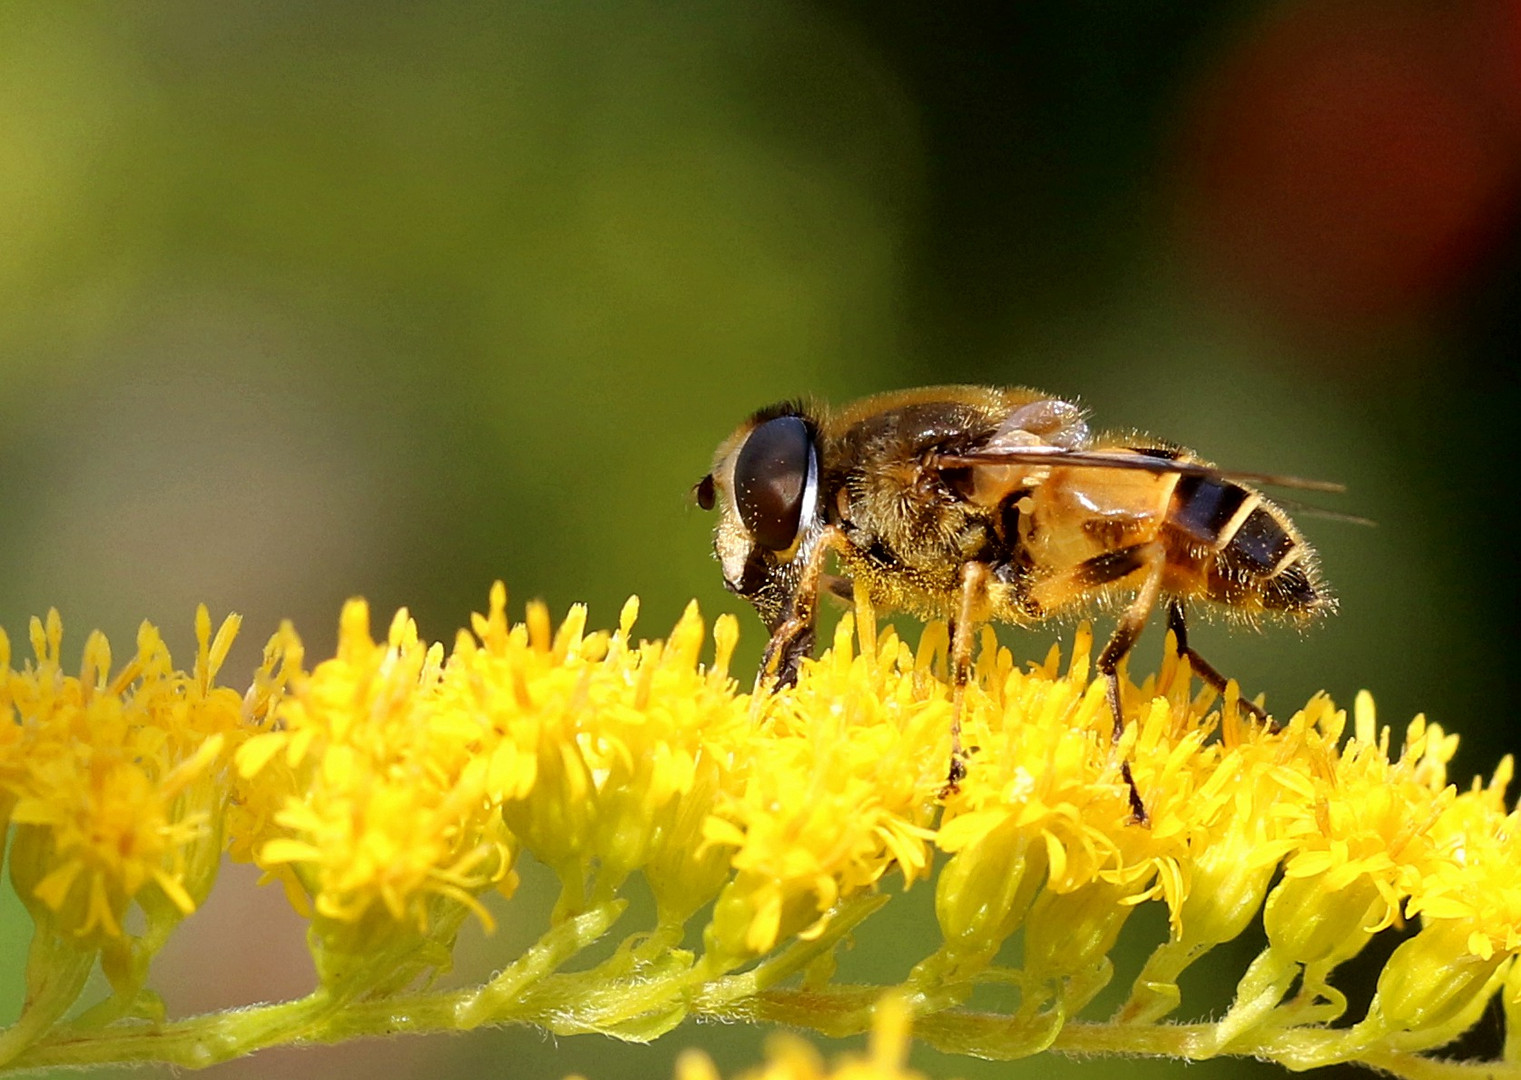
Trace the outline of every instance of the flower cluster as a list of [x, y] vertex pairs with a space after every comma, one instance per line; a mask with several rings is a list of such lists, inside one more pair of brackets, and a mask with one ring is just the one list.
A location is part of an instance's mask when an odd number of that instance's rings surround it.
[[[58, 617], [33, 625], [33, 660], [16, 671], [0, 638], [0, 819], [12, 829], [11, 878], [37, 924], [26, 1013], [0, 1036], [0, 1067], [148, 1059], [200, 1065], [282, 1041], [515, 1022], [647, 1040], [692, 1016], [781, 1020], [835, 1034], [867, 1029], [887, 992], [921, 1039], [946, 1049], [1002, 1058], [1055, 1050], [1274, 1058], [1296, 1068], [1353, 1060], [1409, 1075], [1474, 1022], [1497, 994], [1521, 1032], [1521, 831], [1504, 798], [1511, 766], [1461, 792], [1446, 777], [1456, 738], [1417, 718], [1397, 750], [1364, 694], [1348, 717], [1322, 695], [1272, 731], [1251, 724], [1234, 696], [1195, 691], [1186, 660], [1169, 659], [1155, 677], [1123, 687], [1126, 736], [1115, 746], [1103, 683], [1091, 680], [1091, 636], [1080, 630], [1070, 655], [1019, 668], [988, 630], [960, 710], [969, 767], [959, 793], [943, 797], [953, 696], [944, 677], [948, 636], [932, 624], [913, 647], [869, 617], [842, 619], [830, 649], [779, 694], [742, 694], [728, 672], [738, 627], [724, 616], [709, 639], [693, 606], [664, 641], [635, 641], [633, 600], [612, 632], [588, 632], [578, 607], [556, 629], [542, 604], [513, 625], [502, 586], [449, 649], [422, 641], [404, 611], [377, 642], [362, 601], [344, 608], [336, 655], [309, 668], [293, 629], [278, 632], [246, 694], [215, 685], [236, 621], [213, 634], [203, 610], [194, 672], [176, 673], [156, 632], [145, 626], [136, 655], [115, 674], [104, 638], [90, 638], [78, 677], [62, 673]], [[206, 897], [221, 853], [258, 865], [306, 919], [321, 988], [309, 999], [207, 1018], [164, 1020], [145, 989], [149, 960], [176, 923]], [[562, 893], [540, 940], [481, 987], [417, 991], [419, 978], [447, 967], [459, 925], [508, 905], [525, 856], [553, 870]], [[900, 986], [856, 986], [835, 980], [837, 946], [899, 890], [932, 876], [937, 924]], [[1183, 972], [1260, 919], [1268, 941], [1211, 1021], [1178, 1023]], [[1110, 954], [1129, 916], [1145, 903], [1165, 907], [1169, 926], [1113, 1017], [1083, 1016], [1114, 974]], [[1352, 1018], [1335, 970], [1379, 934], [1419, 923], [1394, 951], [1365, 1014]], [[566, 963], [619, 925], [635, 874], [656, 900], [652, 925], [627, 928], [612, 955], [573, 971]], [[98, 958], [116, 993], [85, 1025], [58, 1026]], [[991, 983], [1014, 991], [1006, 1013], [975, 1012], [974, 994]], [[1129, 763], [1150, 821], [1133, 821], [1122, 764]], [[1521, 1035], [1504, 1062], [1482, 1066], [1521, 1072]]]
[[220, 854], [217, 772], [226, 762], [228, 743], [261, 721], [234, 692], [213, 683], [237, 626], [229, 619], [211, 642], [209, 617], [203, 607], [196, 620], [201, 649], [194, 675], [173, 671], [168, 651], [153, 626], [142, 627], [136, 653], [113, 678], [109, 643], [98, 633], [86, 640], [79, 676], [64, 674], [61, 660], [62, 626], [56, 611], [30, 626], [35, 661], [18, 672], [10, 666], [10, 641], [0, 634], [0, 819], [18, 826], [10, 860], [22, 900], [64, 935], [96, 941], [121, 937], [124, 912], [132, 900], [189, 914], [210, 882], [202, 864]]
[[[223, 845], [230, 757], [237, 744], [267, 723], [278, 677], [271, 656], [246, 696], [214, 682], [238, 627], [236, 617], [225, 620], [214, 635], [204, 606], [195, 617], [199, 651], [191, 674], [176, 671], [159, 633], [147, 623], [139, 631], [136, 651], [113, 675], [110, 645], [98, 632], [86, 639], [78, 676], [63, 672], [61, 621], [56, 611], [30, 625], [33, 660], [18, 669], [12, 666], [10, 640], [0, 631], [0, 823], [13, 831], [9, 854], [10, 878], [36, 926], [28, 979], [29, 1009], [18, 1024], [0, 1034], [0, 1062], [63, 1015], [79, 994], [98, 954], [122, 1011], [154, 1007], [142, 992], [151, 955], [212, 888]], [[145, 931], [129, 936], [124, 929], [129, 908], [142, 912]]]

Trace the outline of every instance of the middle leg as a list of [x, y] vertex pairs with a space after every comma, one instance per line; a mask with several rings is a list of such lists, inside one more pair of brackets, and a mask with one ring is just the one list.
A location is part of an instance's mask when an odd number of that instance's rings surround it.
[[[1101, 553], [1039, 584], [1032, 590], [1032, 600], [1041, 607], [1053, 608], [1046, 600], [1130, 582], [1138, 591], [1121, 616], [1115, 630], [1096, 660], [1096, 668], [1106, 683], [1106, 694], [1113, 722], [1112, 741], [1118, 744], [1124, 732], [1124, 718], [1118, 673], [1118, 665], [1130, 652], [1160, 598], [1166, 551], [1160, 542], [1153, 540]], [[1133, 822], [1145, 825], [1149, 820], [1128, 760], [1121, 760], [1121, 774], [1127, 786]]]
[[[1106, 681], [1106, 693], [1113, 720], [1112, 741], [1117, 744], [1123, 736], [1124, 722], [1118, 666], [1131, 650], [1160, 598], [1162, 577], [1165, 566], [1165, 550], [1159, 542], [1153, 541], [1089, 560], [1100, 567], [1126, 565], [1131, 567], [1130, 573], [1140, 578], [1138, 591], [1119, 619], [1115, 630], [1096, 661], [1096, 668]], [[1137, 824], [1148, 825], [1149, 819], [1127, 759], [1121, 761], [1121, 774], [1127, 786], [1132, 819]]]

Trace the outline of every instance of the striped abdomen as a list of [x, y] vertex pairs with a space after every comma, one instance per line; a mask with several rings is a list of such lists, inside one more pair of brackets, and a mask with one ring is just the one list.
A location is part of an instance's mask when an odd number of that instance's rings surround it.
[[1249, 614], [1256, 611], [1306, 616], [1328, 609], [1333, 603], [1320, 580], [1314, 551], [1282, 510], [1253, 489], [1216, 477], [1181, 476], [1174, 487], [1162, 533], [1168, 552], [1169, 575], [1164, 587], [1170, 593], [1210, 600]]

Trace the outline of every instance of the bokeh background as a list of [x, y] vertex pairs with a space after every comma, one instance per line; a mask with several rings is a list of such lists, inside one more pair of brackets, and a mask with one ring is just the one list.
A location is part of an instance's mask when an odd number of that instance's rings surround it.
[[[1517, 743], [1518, 484], [1511, 462], [1521, 318], [1521, 7], [1516, 0], [921, 4], [854, 1], [366, 4], [161, 2], [0, 5], [0, 566], [0, 626], [24, 641], [27, 616], [59, 606], [75, 648], [93, 626], [124, 642], [147, 617], [188, 657], [195, 604], [246, 616], [227, 677], [242, 678], [280, 618], [293, 618], [315, 656], [331, 648], [339, 604], [362, 594], [383, 614], [406, 604], [429, 636], [448, 639], [502, 577], [513, 601], [588, 602], [593, 625], [610, 625], [629, 592], [643, 597], [642, 631], [659, 636], [694, 595], [708, 614], [734, 609], [707, 550], [710, 521], [687, 497], [719, 440], [752, 408], [801, 393], [833, 400], [930, 382], [1028, 383], [1086, 403], [1100, 426], [1151, 430], [1232, 466], [1340, 479], [1351, 487], [1331, 508], [1377, 519], [1375, 529], [1305, 517], [1343, 611], [1306, 635], [1199, 630], [1200, 649], [1281, 710], [1322, 687], [1343, 701], [1370, 687], [1386, 723], [1424, 712], [1464, 735], [1456, 773], [1486, 772]], [[727, 1070], [757, 1058], [763, 1032], [689, 1026], [647, 1049], [512, 1030], [265, 1055], [216, 1076], [666, 1076], [680, 1046], [705, 1045]], [[159, 984], [176, 1013], [302, 992], [312, 982], [298, 927], [278, 895], [233, 869], [159, 965]], [[914, 1061], [936, 1077], [1172, 1075], [1170, 1063], [969, 1062], [919, 1052]], [[856, 948], [857, 972], [902, 974], [891, 938], [930, 916], [923, 887], [890, 908], [903, 922]], [[9, 896], [0, 907], [0, 1010], [14, 1016], [25, 922]], [[510, 924], [494, 939], [471, 937], [461, 978], [490, 972], [532, 928]], [[1015, 649], [1042, 656], [1055, 628], [1004, 636]], [[745, 613], [746, 656], [759, 654], [760, 625]], [[1253, 1075], [1237, 1061], [1189, 1075]], [[1153, 663], [1160, 635], [1147, 636], [1136, 663]], [[530, 870], [524, 899], [548, 895]]]

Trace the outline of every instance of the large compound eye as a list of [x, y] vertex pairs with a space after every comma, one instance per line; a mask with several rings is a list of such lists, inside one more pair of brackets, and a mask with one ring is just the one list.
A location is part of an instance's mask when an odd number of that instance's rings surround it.
[[783, 416], [764, 422], [753, 431], [739, 451], [734, 469], [734, 500], [742, 521], [757, 545], [775, 551], [783, 551], [792, 546], [798, 535], [805, 507], [816, 495], [816, 478], [811, 438], [806, 424], [797, 416]]

